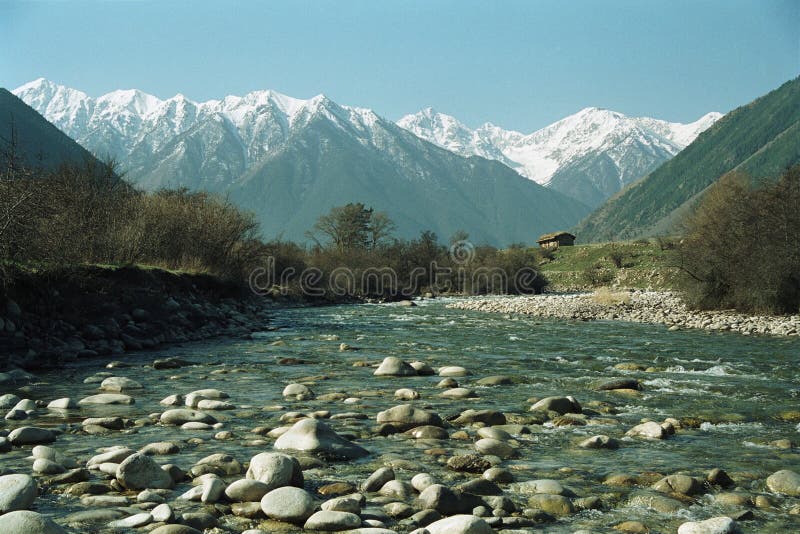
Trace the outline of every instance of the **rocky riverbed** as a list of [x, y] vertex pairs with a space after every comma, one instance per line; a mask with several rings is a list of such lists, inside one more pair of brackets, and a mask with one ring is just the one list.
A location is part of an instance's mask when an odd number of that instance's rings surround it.
[[800, 530], [800, 462], [794, 440], [799, 422], [796, 342], [718, 333], [711, 338], [644, 325], [591, 324], [582, 333], [566, 322], [468, 313], [432, 301], [415, 306], [361, 305], [287, 310], [274, 315], [269, 328], [243, 339], [203, 342], [126, 355], [125, 362], [83, 358], [35, 375], [15, 369], [0, 376], [0, 405], [5, 416], [0, 434], [0, 528], [8, 532], [154, 532], [158, 534], [206, 532], [410, 532], [438, 534], [505, 532], [787, 532]]
[[586, 321], [593, 320], [613, 320], [666, 325], [673, 329], [694, 328], [718, 331], [734, 331], [745, 335], [762, 334], [785, 336], [800, 336], [800, 315], [782, 316], [762, 316], [742, 314], [730, 311], [701, 311], [689, 310], [677, 294], [665, 291], [619, 291], [602, 293], [599, 299], [595, 293], [551, 294], [532, 296], [473, 298], [460, 300], [449, 306], [457, 309], [499, 313], [522, 314], [542, 317]]

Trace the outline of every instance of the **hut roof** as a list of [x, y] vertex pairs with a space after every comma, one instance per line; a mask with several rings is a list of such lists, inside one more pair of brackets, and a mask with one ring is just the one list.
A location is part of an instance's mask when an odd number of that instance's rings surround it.
[[554, 232], [541, 235], [536, 242], [539, 243], [549, 241], [556, 239], [562, 236], [568, 236], [575, 240], [574, 235], [564, 231], [560, 231], [558, 232]]

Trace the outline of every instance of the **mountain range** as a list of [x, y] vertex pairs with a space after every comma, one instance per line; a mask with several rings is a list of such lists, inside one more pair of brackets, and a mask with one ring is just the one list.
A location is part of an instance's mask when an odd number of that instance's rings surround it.
[[691, 211], [706, 189], [727, 172], [743, 172], [756, 182], [776, 179], [788, 166], [800, 164], [800, 76], [765, 95], [728, 113], [675, 157], [615, 196], [578, 225], [576, 231], [583, 241], [606, 241], [680, 233], [680, 221]]
[[720, 113], [712, 112], [689, 124], [673, 123], [645, 117], [633, 118], [608, 109], [586, 108], [538, 131], [528, 134], [503, 129], [490, 123], [473, 130], [453, 117], [427, 108], [415, 114], [403, 117], [398, 124], [418, 136], [451, 151], [464, 156], [475, 155], [502, 162], [522, 175], [574, 198], [594, 208], [620, 190], [644, 176], [678, 153], [721, 117]]
[[465, 158], [426, 141], [369, 110], [339, 105], [322, 94], [304, 101], [269, 91], [257, 91], [244, 96], [196, 103], [179, 94], [165, 101], [136, 90], [116, 91], [94, 99], [79, 91], [40, 79], [20, 87], [13, 92], [68, 135], [99, 156], [117, 158], [130, 181], [146, 188], [183, 187], [220, 192], [256, 214], [264, 235], [302, 241], [318, 217], [332, 207], [357, 201], [386, 212], [395, 221], [399, 237], [413, 237], [423, 230], [432, 230], [444, 239], [459, 230], [467, 231], [475, 242], [504, 245], [515, 242], [532, 243], [540, 233], [572, 226], [589, 212], [587, 205], [526, 179], [502, 163], [479, 157]]

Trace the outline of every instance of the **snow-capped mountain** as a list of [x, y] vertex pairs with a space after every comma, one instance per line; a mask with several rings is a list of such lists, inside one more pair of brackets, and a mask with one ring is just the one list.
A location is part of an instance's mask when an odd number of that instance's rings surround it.
[[[13, 92], [64, 132], [100, 157], [110, 156], [123, 163], [131, 179], [153, 187], [166, 185], [148, 177], [143, 167], [150, 167], [155, 155], [160, 159], [174, 158], [199, 143], [212, 154], [224, 146], [226, 152], [239, 152], [228, 165], [230, 171], [219, 176], [218, 185], [229, 184], [248, 164], [260, 160], [276, 150], [286, 141], [292, 128], [299, 128], [315, 114], [324, 114], [340, 127], [351, 130], [366, 143], [378, 137], [371, 129], [378, 117], [370, 110], [340, 106], [321, 94], [307, 100], [295, 99], [273, 91], [256, 91], [243, 96], [228, 96], [220, 100], [193, 102], [181, 94], [164, 100], [137, 90], [118, 90], [96, 98], [41, 78], [17, 88]], [[230, 161], [231, 154], [215, 154]], [[173, 154], [162, 153], [167, 147]]]
[[690, 124], [672, 123], [650, 118], [634, 118], [609, 110], [594, 108], [586, 108], [551, 125], [530, 134], [506, 130], [489, 123], [472, 130], [453, 117], [428, 108], [414, 114], [403, 117], [397, 124], [418, 136], [442, 147], [464, 156], [476, 155], [502, 162], [528, 178], [571, 195], [592, 206], [597, 205], [628, 184], [639, 179], [659, 165], [675, 155], [722, 116], [718, 113], [709, 113]]
[[432, 144], [367, 109], [339, 105], [322, 94], [303, 101], [268, 90], [197, 103], [180, 94], [164, 100], [137, 90], [116, 91], [96, 98], [40, 78], [12, 92], [64, 132], [101, 158], [108, 156], [116, 158], [129, 180], [146, 188], [179, 187], [225, 193], [242, 206], [256, 213], [265, 236], [302, 240], [317, 218], [334, 206], [360, 201], [388, 214], [396, 223], [400, 237], [414, 237], [422, 230], [432, 230], [444, 239], [461, 229], [467, 231], [477, 241], [502, 245], [514, 242], [532, 242], [541, 233], [572, 226], [589, 211], [585, 205], [524, 178], [506, 166], [483, 158], [466, 158]]

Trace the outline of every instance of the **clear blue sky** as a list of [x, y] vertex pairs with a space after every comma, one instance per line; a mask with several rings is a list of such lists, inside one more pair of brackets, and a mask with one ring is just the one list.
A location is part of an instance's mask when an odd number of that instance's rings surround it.
[[138, 88], [164, 98], [180, 92], [197, 101], [269, 88], [303, 99], [323, 92], [340, 103], [368, 107], [393, 120], [427, 106], [454, 115], [472, 127], [487, 121], [528, 133], [587, 106], [608, 107], [630, 115], [644, 115], [676, 121], [690, 121], [708, 111], [728, 111], [800, 74], [800, 0], [609, 0], [605, 1], [335, 0], [219, 2], [193, 1], [36, 2], [0, 0], [0, 85], [11, 88], [41, 76], [97, 96], [115, 89]]

